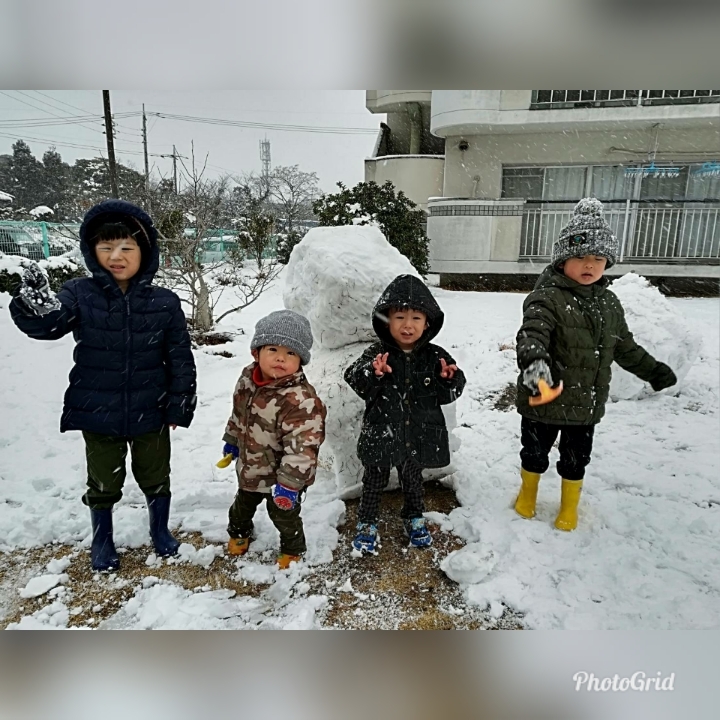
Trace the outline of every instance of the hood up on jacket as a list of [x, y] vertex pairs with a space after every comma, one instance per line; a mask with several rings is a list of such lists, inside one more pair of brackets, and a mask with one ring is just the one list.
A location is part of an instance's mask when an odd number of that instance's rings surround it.
[[137, 228], [137, 239], [142, 248], [142, 261], [139, 271], [130, 281], [130, 287], [150, 285], [159, 266], [159, 249], [157, 243], [157, 231], [150, 216], [140, 208], [126, 201], [113, 199], [104, 201], [96, 205], [87, 212], [80, 229], [80, 246], [87, 268], [104, 289], [113, 290], [119, 287], [110, 273], [101, 267], [97, 260], [91, 240], [101, 225], [110, 222], [123, 222], [132, 229]]
[[374, 331], [383, 342], [391, 346], [398, 347], [389, 330], [388, 313], [393, 308], [406, 308], [423, 311], [426, 315], [429, 326], [416, 344], [416, 349], [429, 343], [440, 331], [444, 322], [444, 314], [426, 285], [417, 277], [410, 275], [400, 275], [391, 282], [382, 294], [375, 306], [372, 320]]

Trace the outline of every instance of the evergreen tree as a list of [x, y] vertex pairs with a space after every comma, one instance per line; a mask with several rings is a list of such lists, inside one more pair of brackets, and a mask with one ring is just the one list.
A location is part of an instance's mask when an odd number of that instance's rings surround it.
[[425, 213], [401, 191], [396, 193], [393, 183], [388, 181], [381, 186], [372, 181], [360, 183], [350, 190], [342, 183], [337, 183], [340, 192], [323, 196], [312, 204], [321, 226], [332, 226], [376, 224], [390, 243], [409, 259], [411, 263], [423, 277], [429, 273], [428, 254], [428, 240], [425, 229], [426, 219]]
[[53, 146], [44, 153], [42, 161], [43, 169], [43, 183], [45, 190], [43, 203], [55, 211], [54, 220], [72, 220], [72, 205], [69, 195], [71, 188], [71, 175], [70, 166], [62, 160], [61, 156]]
[[[72, 185], [72, 212], [75, 217], [81, 218], [90, 207], [104, 200], [111, 198], [111, 189], [108, 162], [103, 158], [77, 159], [71, 171]], [[117, 164], [118, 186], [120, 198], [144, 207], [145, 203], [144, 176], [135, 170], [126, 166]]]
[[15, 205], [19, 208], [31, 209], [40, 204], [44, 204], [43, 171], [41, 163], [34, 157], [30, 148], [23, 140], [18, 140], [12, 145], [13, 153], [11, 167], [11, 177], [13, 184], [12, 188], [4, 191], [15, 196]]

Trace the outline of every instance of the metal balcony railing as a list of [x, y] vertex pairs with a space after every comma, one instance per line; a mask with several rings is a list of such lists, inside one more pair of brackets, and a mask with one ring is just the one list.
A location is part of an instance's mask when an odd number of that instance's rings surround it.
[[720, 102], [720, 90], [532, 90], [531, 110], [554, 109], [595, 108], [619, 106], [641, 106], [658, 105], [715, 103]]
[[[686, 202], [672, 203], [627, 201], [604, 203], [604, 217], [619, 240], [619, 262], [657, 262], [720, 264], [720, 202]], [[528, 203], [523, 214], [520, 253], [520, 260], [548, 260], [551, 255], [553, 243], [572, 216], [574, 203]]]

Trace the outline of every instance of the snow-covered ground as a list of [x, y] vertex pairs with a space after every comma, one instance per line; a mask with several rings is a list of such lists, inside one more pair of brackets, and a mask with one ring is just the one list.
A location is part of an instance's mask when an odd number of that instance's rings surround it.
[[[673, 299], [669, 300], [703, 336], [700, 356], [675, 393], [612, 403], [597, 431], [592, 463], [588, 468], [577, 532], [561, 534], [552, 527], [559, 497], [559, 480], [552, 466], [541, 482], [537, 518], [528, 522], [511, 510], [518, 486], [519, 415], [493, 409], [493, 398], [515, 380], [514, 337], [521, 318], [522, 294], [433, 291], [446, 314], [446, 325], [436, 341], [454, 354], [469, 380], [457, 408], [461, 447], [455, 457], [456, 473], [449, 478], [462, 505], [441, 521], [470, 543], [446, 561], [446, 572], [465, 586], [469, 600], [483, 605], [502, 602], [525, 614], [528, 628], [706, 628], [720, 625], [720, 481], [717, 470], [720, 453], [720, 303], [715, 299]], [[57, 542], [89, 546], [89, 513], [80, 500], [85, 484], [84, 447], [80, 433], [58, 433], [62, 399], [72, 361], [72, 337], [45, 343], [28, 340], [11, 322], [7, 308], [10, 296], [0, 294], [0, 395], [4, 400], [0, 424], [0, 551]], [[192, 428], [173, 432], [172, 523], [176, 529], [199, 532], [219, 547], [198, 552], [187, 546], [180, 560], [208, 567], [226, 539], [227, 512], [235, 490], [234, 469], [216, 469], [235, 380], [249, 358], [248, 346], [256, 319], [282, 306], [282, 280], [246, 311], [225, 319], [218, 329], [241, 333], [230, 343], [196, 350], [199, 377], [198, 408]], [[273, 570], [270, 563], [279, 539], [264, 510], [257, 516], [258, 539], [247, 558], [239, 562], [240, 576], [249, 582], [275, 582], [263, 600], [231, 597], [229, 592], [192, 591], [161, 582], [144, 586], [103, 626], [117, 628], [313, 628], [324, 597], [307, 595], [303, 565], [286, 573]], [[337, 525], [345, 511], [331, 472], [322, 469], [303, 509], [309, 548], [306, 565], [330, 562], [337, 545]], [[134, 548], [149, 542], [143, 497], [129, 475], [124, 497], [114, 513], [117, 545]], [[45, 578], [24, 589], [30, 595], [51, 585], [47, 607], [23, 618], [20, 627], [63, 627], [72, 609], [61, 590], [64, 563], [51, 565]], [[235, 354], [231, 359], [215, 354], [223, 350]], [[72, 562], [89, 562], [83, 552]]]

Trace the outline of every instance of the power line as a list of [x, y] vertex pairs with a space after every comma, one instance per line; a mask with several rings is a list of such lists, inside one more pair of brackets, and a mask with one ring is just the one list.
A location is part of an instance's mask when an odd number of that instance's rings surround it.
[[[44, 108], [36, 108], [51, 115], [56, 118], [62, 119], [63, 121], [68, 114], [68, 111], [57, 107], [43, 100], [38, 100], [40, 102], [56, 110], [60, 110], [61, 112], [65, 113], [65, 116], [60, 116], [50, 112], [51, 111], [44, 110]], [[81, 122], [78, 122], [80, 125], [100, 134], [104, 134], [102, 130], [99, 130]], [[15, 91], [26, 97], [30, 97], [31, 100], [37, 100], [26, 93], [22, 91]], [[126, 135], [124, 134], [130, 135], [130, 133], [126, 133], [123, 131], [113, 129], [115, 133]], [[124, 140], [127, 142], [135, 142], [139, 144], [139, 140]], [[75, 119], [78, 119], [78, 117], [74, 115], [70, 115]], [[113, 120], [113, 126], [117, 125]], [[32, 92], [38, 92], [37, 90]]]
[[[43, 95], [51, 100], [56, 103], [60, 103], [76, 110], [79, 110], [85, 113], [89, 113], [90, 111], [75, 105], [71, 104], [42, 92], [37, 90], [32, 90], [37, 94]], [[121, 127], [126, 128], [138, 136], [141, 134], [134, 128], [117, 123], [115, 124]], [[114, 117], [118, 117], [118, 113], [114, 113]]]
[[[83, 144], [69, 142], [65, 142], [52, 139], [35, 137], [31, 136], [10, 134], [4, 132], [0, 132], [0, 137], [25, 141], [28, 140], [35, 142], [46, 143], [53, 146], [92, 150], [99, 153], [105, 152], [102, 148]], [[138, 155], [143, 155], [142, 151], [122, 150], [116, 150], [117, 154]], [[149, 153], [153, 157], [163, 157], [159, 154]]]
[[263, 123], [247, 121], [180, 115], [154, 112], [149, 114], [165, 119], [187, 122], [237, 127], [295, 132], [306, 132], [326, 134], [377, 134], [377, 129], [364, 128], [318, 126], [294, 125], [275, 123]]
[[[62, 119], [62, 117], [45, 109], [4, 92], [2, 94], [14, 100], [51, 115], [56, 118]], [[97, 133], [102, 134], [102, 131], [101, 131], [81, 122], [78, 124]], [[36, 100], [22, 91], [15, 91], [17, 92], [25, 97], [28, 97], [32, 100]], [[44, 101], [39, 100], [42, 104], [50, 105]]]

